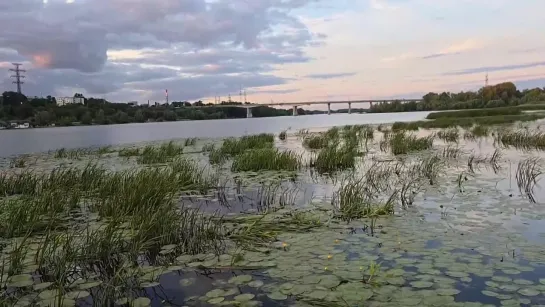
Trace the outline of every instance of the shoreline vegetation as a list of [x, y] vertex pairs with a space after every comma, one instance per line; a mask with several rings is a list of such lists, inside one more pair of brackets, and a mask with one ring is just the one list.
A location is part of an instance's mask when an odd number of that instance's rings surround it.
[[[535, 227], [545, 211], [538, 203], [544, 198], [538, 189], [542, 173], [540, 155], [545, 148], [545, 135], [535, 126], [483, 126], [500, 118], [518, 119], [541, 115], [519, 113], [511, 107], [464, 111], [465, 118], [473, 123], [464, 130], [457, 127], [413, 132], [411, 127], [361, 125], [334, 127], [316, 134], [303, 129], [297, 133], [261, 134], [215, 140], [195, 138], [129, 146], [56, 150], [36, 156], [24, 155], [10, 158], [9, 166], [0, 167], [0, 306], [114, 306], [147, 307], [161, 303], [176, 306], [261, 306], [265, 303], [308, 306], [438, 306], [537, 305], [543, 302], [543, 244], [526, 239], [525, 232]], [[426, 122], [458, 120], [448, 112], [439, 112]], [[468, 150], [478, 143], [479, 151]], [[525, 150], [524, 157], [515, 150]]]
[[[239, 118], [246, 118], [246, 110], [240, 107], [202, 108], [191, 108], [204, 105], [202, 101], [192, 103], [185, 101], [175, 101], [169, 104], [135, 105], [124, 103], [112, 103], [103, 99], [91, 98], [86, 98], [79, 94], [74, 95], [85, 100], [85, 104], [70, 104], [62, 106], [58, 106], [54, 97], [49, 96], [42, 98], [29, 98], [14, 92], [4, 92], [1, 97], [0, 110], [0, 127], [9, 128], [18, 124], [28, 123], [29, 127], [69, 126], [82, 125], [99, 125], [152, 122]], [[429, 93], [423, 96], [421, 102], [402, 103], [398, 101], [376, 103], [369, 109], [352, 109], [352, 113], [363, 112], [373, 113], [480, 109], [520, 106], [522, 110], [531, 110], [533, 104], [545, 103], [545, 88], [526, 89], [520, 92], [512, 82], [507, 82], [482, 88], [476, 92], [444, 93]], [[293, 114], [291, 109], [279, 109], [271, 107], [257, 107], [252, 109], [253, 117], [289, 116]], [[320, 110], [306, 110], [298, 107], [298, 115], [323, 114], [328, 113]], [[244, 103], [233, 101], [227, 102], [223, 100], [222, 105], [241, 105]], [[348, 113], [347, 109], [332, 110], [332, 113]], [[512, 109], [513, 113], [504, 115], [521, 115]]]

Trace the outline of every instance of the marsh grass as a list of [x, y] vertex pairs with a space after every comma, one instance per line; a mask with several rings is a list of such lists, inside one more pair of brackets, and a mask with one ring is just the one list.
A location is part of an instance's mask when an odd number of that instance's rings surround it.
[[397, 194], [395, 191], [385, 202], [381, 203], [372, 197], [367, 193], [368, 189], [368, 181], [363, 177], [355, 178], [350, 176], [346, 181], [342, 182], [339, 190], [335, 192], [332, 198], [332, 203], [337, 209], [341, 219], [348, 221], [367, 217], [371, 217], [371, 218], [384, 215], [389, 215], [394, 213], [394, 205]]
[[176, 144], [172, 140], [159, 146], [155, 146], [149, 145], [144, 147], [140, 155], [137, 159], [138, 164], [147, 164], [166, 163], [172, 161], [173, 158], [179, 155], [183, 154], [184, 146]]
[[420, 162], [420, 164], [418, 167], [422, 176], [428, 180], [430, 185], [434, 186], [437, 182], [437, 179], [442, 170], [444, 169], [445, 165], [444, 161], [440, 157], [436, 155], [425, 156]]
[[537, 130], [532, 131], [524, 129], [526, 130], [511, 131], [507, 130], [500, 130], [496, 135], [496, 142], [502, 145], [507, 147], [512, 146], [518, 149], [522, 149], [529, 150], [534, 149], [545, 150], [545, 133]]
[[233, 157], [237, 155], [241, 154], [247, 150], [251, 149], [272, 148], [274, 145], [274, 134], [264, 134], [245, 136], [238, 138], [229, 138], [224, 141], [220, 150], [222, 154]]
[[346, 146], [339, 146], [335, 144], [328, 146], [312, 156], [309, 163], [310, 167], [314, 167], [319, 174], [330, 174], [343, 170], [347, 169], [354, 168], [356, 160], [356, 158], [358, 155], [357, 151], [353, 148]]
[[321, 149], [327, 147], [331, 140], [324, 135], [322, 134], [315, 134], [313, 135], [308, 135], [303, 138], [303, 146], [310, 149]]
[[525, 194], [532, 203], [536, 203], [533, 190], [537, 183], [538, 177], [542, 175], [541, 166], [541, 159], [537, 157], [532, 157], [527, 159], [526, 159], [519, 162], [517, 167], [516, 176], [515, 176], [520, 193]]
[[184, 146], [194, 146], [196, 144], [197, 138], [186, 138], [184, 142]]
[[492, 116], [515, 115], [520, 115], [523, 109], [516, 107], [501, 107], [499, 108], [490, 108], [467, 110], [446, 111], [442, 112], [433, 112], [427, 115], [426, 119], [458, 118], [483, 117]]
[[120, 150], [119, 149], [118, 156], [123, 157], [128, 157], [139, 156], [141, 152], [140, 153], [140, 148], [124, 148]]
[[10, 159], [9, 167], [12, 168], [24, 168], [28, 166], [29, 161], [29, 157], [28, 157], [24, 155], [20, 156], [14, 157]]
[[248, 171], [275, 170], [297, 171], [302, 165], [302, 156], [294, 151], [281, 151], [275, 148], [262, 148], [260, 149], [249, 150], [235, 157], [231, 170], [235, 172]]
[[214, 143], [208, 143], [202, 146], [202, 151], [205, 152], [210, 152], [214, 150], [216, 148]]
[[443, 140], [446, 142], [453, 142], [458, 143], [458, 142], [460, 135], [459, 130], [456, 128], [452, 128], [445, 130], [441, 130], [437, 132], [437, 136], [438, 138]]
[[409, 130], [417, 130], [420, 128], [428, 129], [439, 128], [447, 128], [456, 127], [469, 128], [474, 125], [484, 125], [488, 126], [493, 125], [510, 124], [517, 122], [522, 122], [533, 121], [545, 118], [545, 114], [521, 114], [517, 115], [501, 115], [495, 116], [473, 117], [463, 117], [457, 118], [449, 117], [432, 120], [409, 122], [395, 122], [392, 126], [392, 131]]
[[462, 152], [462, 150], [460, 147], [456, 146], [448, 145], [448, 146], [443, 148], [441, 156], [446, 159], [457, 159], [461, 156]]
[[427, 150], [432, 148], [433, 144], [433, 136], [423, 137], [418, 137], [412, 134], [401, 131], [394, 134], [388, 139], [390, 149], [393, 155], [397, 155], [406, 154], [412, 152]]

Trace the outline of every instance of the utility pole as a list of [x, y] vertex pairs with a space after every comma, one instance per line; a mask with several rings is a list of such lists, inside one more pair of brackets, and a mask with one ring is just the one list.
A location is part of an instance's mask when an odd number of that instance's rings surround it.
[[242, 103], [242, 86], [240, 86], [239, 98], [239, 102]]
[[16, 67], [13, 69], [8, 70], [11, 71], [15, 72], [15, 75], [12, 75], [11, 78], [15, 78], [15, 81], [11, 82], [17, 85], [17, 91], [20, 95], [22, 92], [21, 87], [22, 86], [20, 85], [25, 83], [20, 79], [25, 78], [25, 76], [20, 73], [26, 72], [26, 70], [19, 69], [22, 64], [18, 63], [11, 63]]
[[485, 79], [485, 87], [488, 87], [489, 82], [488, 73], [487, 71]]
[[244, 88], [244, 104], [247, 104], [247, 98], [246, 91]]
[[228, 96], [228, 102], [231, 103], [232, 101], [230, 93]]
[[165, 90], [166, 105], [168, 106], [169, 101], [168, 94], [168, 89]]

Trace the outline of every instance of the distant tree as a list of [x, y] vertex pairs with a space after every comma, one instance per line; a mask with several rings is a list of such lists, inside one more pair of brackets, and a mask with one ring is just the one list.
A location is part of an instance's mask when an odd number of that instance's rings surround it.
[[101, 108], [97, 113], [95, 117], [95, 120], [97, 124], [105, 124], [106, 119], [105, 117], [105, 113]]
[[145, 122], [144, 112], [143, 114], [142, 110], [137, 110], [135, 113], [134, 117], [135, 121], [140, 123]]
[[87, 111], [81, 118], [81, 123], [85, 125], [91, 125], [93, 120], [92, 121], [92, 117], [90, 113], [90, 112]]
[[40, 126], [47, 126], [51, 124], [51, 120], [52, 120], [51, 116], [48, 111], [41, 111], [37, 113], [35, 117], [35, 125]]

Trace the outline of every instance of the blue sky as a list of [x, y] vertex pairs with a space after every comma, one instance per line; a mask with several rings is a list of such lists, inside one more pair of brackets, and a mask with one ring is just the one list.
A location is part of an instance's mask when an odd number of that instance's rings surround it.
[[168, 89], [170, 100], [202, 100], [213, 102], [215, 96], [238, 98], [241, 87], [246, 89], [249, 100], [254, 102], [402, 98], [418, 98], [428, 92], [474, 90], [484, 85], [486, 72], [492, 84], [511, 80], [521, 87], [545, 86], [545, 17], [545, 0], [209, 0], [27, 0], [0, 3], [0, 24], [12, 25], [0, 28], [0, 66], [6, 74], [0, 77], [0, 86], [3, 91], [14, 88], [8, 70], [14, 61], [21, 62], [28, 71], [24, 91], [30, 95], [71, 96], [75, 92], [120, 102], [136, 100], [142, 102], [164, 100], [164, 90]]

